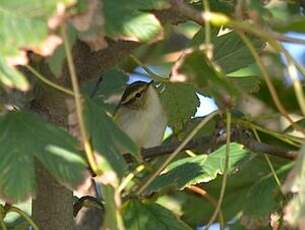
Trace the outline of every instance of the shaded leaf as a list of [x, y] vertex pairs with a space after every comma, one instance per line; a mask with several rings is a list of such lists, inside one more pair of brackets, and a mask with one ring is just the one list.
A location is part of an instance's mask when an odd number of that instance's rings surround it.
[[136, 200], [131, 200], [127, 202], [127, 203], [124, 209], [124, 219], [125, 225], [127, 230], [143, 230], [141, 229], [149, 230], [153, 230], [157, 229], [164, 230], [170, 229], [175, 230], [188, 230], [192, 229], [180, 220], [171, 212], [167, 209], [155, 203], [144, 203], [140, 201]]
[[[222, 174], [223, 173], [225, 157], [225, 145], [208, 155], [200, 155], [193, 157], [189, 157], [178, 160], [170, 164], [165, 170], [163, 174], [154, 180], [147, 190], [150, 192], [154, 192], [168, 186], [174, 186], [180, 189], [184, 188], [185, 186], [199, 183], [204, 182], [208, 182], [216, 178], [218, 174]], [[244, 146], [234, 143], [230, 143], [230, 164], [229, 169], [230, 171], [234, 170], [237, 163], [248, 155], [248, 151], [242, 148]]]
[[305, 26], [304, 28], [305, 21], [305, 17], [303, 16], [296, 16], [298, 17], [289, 18], [289, 20], [283, 21], [276, 21], [273, 25], [272, 23], [272, 28], [280, 32], [284, 33], [291, 32], [304, 33], [305, 31]]
[[164, 88], [161, 93], [161, 101], [167, 114], [168, 124], [171, 127], [176, 131], [180, 131], [183, 127], [186, 122], [193, 116], [194, 116], [200, 103], [197, 95], [196, 94], [196, 89], [192, 85], [181, 83], [166, 83]]
[[260, 87], [261, 80], [257, 77], [256, 76], [250, 77], [250, 76], [248, 77], [230, 77], [229, 80], [231, 81], [244, 92], [251, 93], [255, 93], [259, 91]]
[[69, 187], [74, 188], [80, 185], [83, 181], [87, 171], [85, 162], [76, 149], [78, 144], [75, 139], [62, 129], [56, 127], [41, 120], [37, 115], [26, 112], [12, 112], [0, 117], [0, 146], [1, 144], [0, 153], [0, 193], [3, 198], [14, 201], [23, 201], [35, 192], [35, 179], [34, 158], [39, 159], [52, 175], [61, 183]]
[[113, 169], [119, 176], [123, 176], [126, 172], [127, 166], [122, 154], [127, 152], [138, 158], [140, 157], [139, 148], [132, 141], [114, 122], [111, 117], [108, 116], [102, 106], [98, 106], [95, 102], [87, 98], [85, 105], [85, 116], [86, 126], [90, 134], [94, 148], [94, 149], [106, 159]]
[[228, 104], [228, 100], [233, 99], [239, 91], [237, 87], [225, 77], [222, 71], [214, 63], [209, 60], [202, 51], [196, 50], [189, 54], [186, 54], [180, 62], [177, 62], [173, 69], [171, 81], [176, 82], [185, 82], [192, 83], [204, 91], [208, 95], [214, 97], [218, 104]]
[[82, 92], [87, 95], [92, 97], [94, 101], [98, 104], [103, 106], [108, 112], [113, 113], [121, 98], [126, 88], [128, 80], [129, 79], [127, 74], [117, 69], [112, 69], [102, 74], [102, 82], [97, 86], [97, 80], [88, 82], [85, 82], [82, 86]]
[[[237, 33], [233, 32], [229, 32], [220, 36], [213, 36], [211, 41], [214, 46], [214, 55], [213, 59], [215, 63], [219, 65], [226, 74], [236, 71], [249, 65], [256, 62], [255, 61], [252, 55], [240, 38]], [[202, 29], [194, 36], [193, 41], [191, 45], [198, 46], [204, 42], [204, 29]], [[249, 36], [253, 45], [259, 50], [263, 48], [264, 44], [263, 42], [259, 40]]]
[[[250, 216], [254, 219], [264, 217], [277, 210], [281, 207], [281, 201], [282, 197], [277, 185], [270, 171], [270, 169], [264, 157], [255, 157], [251, 157], [240, 163], [238, 169], [228, 176], [226, 190], [222, 207], [222, 210], [225, 220], [229, 220], [236, 217], [241, 212], [248, 216]], [[215, 207], [205, 200], [200, 197], [190, 196], [186, 194], [184, 197], [183, 207], [184, 215], [183, 219], [188, 223], [195, 225], [203, 222], [206, 223], [214, 211]], [[204, 184], [204, 190], [212, 197], [216, 199], [218, 198], [222, 182], [222, 177], [217, 177], [216, 179]], [[275, 158], [271, 158], [272, 163], [280, 180], [286, 175], [289, 165], [286, 166], [287, 161], [279, 161]], [[187, 210], [196, 210], [196, 212], [189, 213]], [[204, 209], [200, 207], [205, 207]]]

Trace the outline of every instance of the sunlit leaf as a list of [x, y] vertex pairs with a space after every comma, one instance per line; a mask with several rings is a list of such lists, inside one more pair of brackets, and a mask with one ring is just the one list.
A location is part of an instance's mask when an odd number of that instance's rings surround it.
[[114, 0], [103, 0], [103, 6], [105, 22], [105, 29], [107, 35], [113, 38], [120, 38], [128, 40], [133, 40], [142, 42], [146, 42], [157, 37], [162, 32], [162, 28], [160, 23], [156, 17], [152, 14], [147, 12], [150, 10], [157, 9], [161, 9], [169, 7], [168, 1], [160, 0], [153, 1], [151, 0], [141, 0], [143, 1], [136, 0], [132, 1], [120, 0], [112, 1]]
[[35, 175], [34, 160], [38, 159], [49, 172], [61, 183], [71, 188], [75, 188], [83, 182], [87, 171], [85, 162], [77, 150], [78, 143], [75, 139], [62, 129], [47, 123], [40, 119], [37, 115], [26, 112], [12, 112], [0, 117], [0, 160], [0, 195], [5, 199], [15, 201], [20, 201], [24, 200], [35, 193]]
[[[224, 169], [225, 155], [225, 146], [221, 147], [212, 153], [208, 155], [200, 155], [193, 157], [189, 157], [178, 160], [172, 163], [167, 167], [162, 175], [155, 179], [147, 191], [151, 192], [156, 191], [168, 186], [174, 186], [180, 189], [186, 186], [203, 182], [208, 182], [216, 178], [218, 174], [222, 174]], [[230, 143], [230, 164], [229, 169], [230, 171], [234, 170], [236, 164], [241, 160], [247, 156], [248, 151], [242, 148], [244, 147], [235, 143]]]
[[63, 4], [60, 6], [70, 6], [74, 4], [76, 0], [52, 0], [48, 1], [38, 0], [20, 0], [2, 0], [0, 4], [0, 41], [1, 45], [0, 50], [1, 57], [0, 62], [0, 81], [9, 87], [23, 90], [27, 90], [29, 86], [25, 78], [18, 72], [9, 66], [13, 66], [26, 63], [25, 49], [33, 51], [42, 55], [50, 55], [59, 44], [60, 44], [61, 40], [58, 36], [49, 33], [48, 22], [49, 19], [57, 14], [57, 8], [58, 4]]

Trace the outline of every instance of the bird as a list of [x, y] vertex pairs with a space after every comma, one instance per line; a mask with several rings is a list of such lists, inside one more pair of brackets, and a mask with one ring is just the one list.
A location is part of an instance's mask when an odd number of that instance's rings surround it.
[[159, 94], [152, 81], [151, 82], [135, 81], [126, 88], [114, 114], [114, 119], [122, 130], [141, 148], [150, 148], [161, 144], [165, 130], [167, 126], [167, 120], [166, 113], [161, 102]]

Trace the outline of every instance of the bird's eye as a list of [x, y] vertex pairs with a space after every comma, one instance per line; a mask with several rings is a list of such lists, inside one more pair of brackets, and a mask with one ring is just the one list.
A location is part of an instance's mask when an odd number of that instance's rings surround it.
[[141, 93], [136, 93], [136, 95], [134, 95], [138, 98], [141, 97]]

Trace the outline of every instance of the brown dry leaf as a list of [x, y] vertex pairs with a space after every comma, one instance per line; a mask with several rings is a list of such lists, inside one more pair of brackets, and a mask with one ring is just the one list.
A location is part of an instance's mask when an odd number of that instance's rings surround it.
[[87, 8], [86, 12], [76, 15], [70, 19], [74, 26], [80, 33], [80, 39], [88, 44], [91, 49], [95, 51], [103, 49], [107, 47], [107, 43], [105, 39], [104, 25], [105, 23], [104, 18], [102, 12], [102, 2], [98, 0], [87, 0]]

